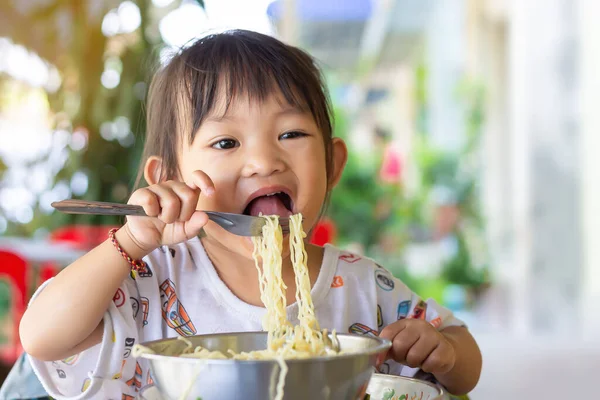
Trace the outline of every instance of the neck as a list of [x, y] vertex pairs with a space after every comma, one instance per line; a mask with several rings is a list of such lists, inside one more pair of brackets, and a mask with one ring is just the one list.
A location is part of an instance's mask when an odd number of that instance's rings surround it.
[[201, 238], [201, 241], [206, 252], [215, 269], [220, 276], [223, 274], [248, 275], [256, 276], [256, 270], [254, 260], [251, 255], [247, 256], [234, 251], [208, 236]]
[[[260, 296], [260, 292], [258, 280], [258, 274], [252, 254], [247, 255], [232, 251], [219, 242], [207, 236], [201, 239], [203, 246], [219, 277], [238, 298], [247, 303], [258, 306], [263, 306]], [[294, 271], [289, 252], [284, 250], [282, 258], [282, 277], [287, 287], [286, 296], [288, 305], [294, 303], [296, 288]], [[317, 279], [323, 258], [324, 248], [305, 243], [305, 248], [307, 252], [309, 274], [312, 287]]]

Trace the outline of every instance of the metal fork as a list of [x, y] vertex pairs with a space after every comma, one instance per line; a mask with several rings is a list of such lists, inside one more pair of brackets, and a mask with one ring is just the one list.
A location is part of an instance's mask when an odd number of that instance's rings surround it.
[[[57, 202], [53, 202], [51, 206], [62, 212], [72, 214], [116, 215], [147, 216], [142, 206], [116, 203], [94, 201], [78, 200], [64, 200]], [[248, 215], [209, 211], [204, 211], [208, 216], [208, 218], [222, 227], [229, 232], [239, 236], [261, 236], [263, 227], [266, 221], [262, 218]], [[289, 233], [289, 218], [285, 217], [280, 217], [279, 223], [284, 234]]]

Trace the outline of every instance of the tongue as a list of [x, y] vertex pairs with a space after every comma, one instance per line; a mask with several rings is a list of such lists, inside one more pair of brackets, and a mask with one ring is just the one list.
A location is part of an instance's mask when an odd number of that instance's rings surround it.
[[274, 195], [272, 196], [266, 196], [260, 197], [252, 201], [249, 211], [250, 215], [257, 216], [261, 214], [266, 215], [290, 216], [291, 213], [285, 206], [278, 196]]

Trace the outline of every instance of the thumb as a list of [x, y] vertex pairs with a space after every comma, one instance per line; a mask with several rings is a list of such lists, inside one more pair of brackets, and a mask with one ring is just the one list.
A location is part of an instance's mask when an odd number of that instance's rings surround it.
[[207, 214], [201, 211], [196, 211], [188, 221], [186, 221], [184, 226], [187, 238], [190, 238], [198, 235], [202, 229], [206, 224], [208, 220]]

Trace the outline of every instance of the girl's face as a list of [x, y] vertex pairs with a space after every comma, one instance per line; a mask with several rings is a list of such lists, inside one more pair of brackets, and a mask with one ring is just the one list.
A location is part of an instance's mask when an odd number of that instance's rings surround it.
[[[205, 119], [191, 144], [184, 140], [178, 157], [182, 180], [188, 181], [193, 171], [201, 170], [211, 178], [215, 186], [215, 194], [210, 197], [200, 196], [197, 209], [256, 215], [260, 213], [267, 215], [276, 214], [283, 216], [299, 213], [303, 214], [303, 226], [306, 233], [316, 224], [330, 184], [335, 184], [341, 174], [346, 157], [346, 148], [341, 139], [334, 139], [333, 148], [334, 157], [332, 181], [328, 183], [326, 169], [326, 154], [322, 135], [311, 114], [290, 106], [278, 96], [272, 95], [260, 104], [241, 96], [233, 100], [225, 113], [224, 101]], [[232, 235], [210, 221], [205, 228], [208, 240], [249, 257], [253, 246], [249, 239]]]

